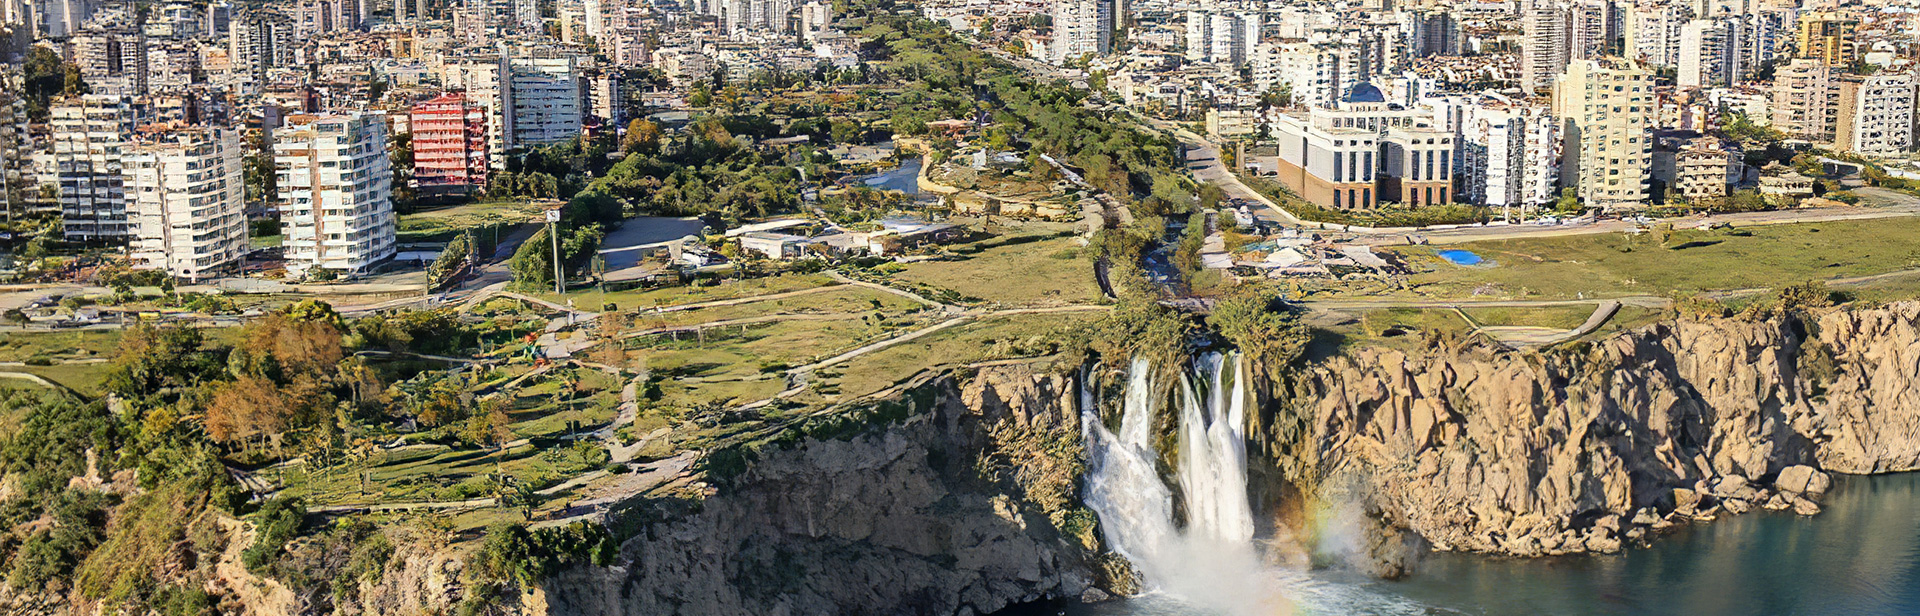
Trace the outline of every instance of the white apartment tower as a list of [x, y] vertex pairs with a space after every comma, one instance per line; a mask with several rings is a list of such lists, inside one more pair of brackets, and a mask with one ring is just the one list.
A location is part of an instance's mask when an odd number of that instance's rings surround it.
[[52, 141], [52, 165], [58, 188], [57, 198], [61, 208], [63, 233], [68, 240], [95, 242], [100, 241], [116, 242], [126, 240], [132, 232], [127, 213], [123, 163], [126, 140], [135, 127], [134, 109], [127, 98], [101, 95], [88, 95], [59, 100], [51, 106], [49, 117]]
[[1564, 132], [1562, 184], [1574, 187], [1586, 206], [1608, 210], [1640, 208], [1647, 204], [1653, 147], [1652, 130], [1656, 103], [1651, 72], [1633, 62], [1615, 57], [1572, 62], [1554, 86], [1554, 114], [1561, 119]]
[[287, 270], [298, 277], [319, 268], [351, 276], [363, 275], [395, 253], [395, 221], [391, 201], [386, 116], [376, 113], [354, 113], [322, 116], [293, 116], [287, 126], [274, 130], [274, 151]]
[[497, 108], [503, 112], [501, 124], [504, 151], [526, 146], [547, 145], [562, 142], [579, 137], [583, 121], [581, 77], [575, 67], [573, 57], [536, 58], [512, 57], [503, 50], [502, 81], [506, 82], [499, 89], [502, 100]]
[[1521, 85], [1524, 90], [1531, 91], [1551, 86], [1555, 77], [1564, 69], [1570, 60], [1570, 35], [1568, 31], [1569, 23], [1566, 11], [1550, 3], [1543, 2], [1524, 10], [1521, 16], [1524, 38], [1521, 51], [1522, 75]]
[[1114, 0], [1053, 0], [1053, 37], [1052, 62], [1057, 65], [1062, 65], [1087, 55], [1099, 56], [1107, 54], [1111, 47]]
[[1912, 72], [1884, 72], [1875, 75], [1851, 76], [1840, 82], [1840, 105], [1834, 146], [1838, 149], [1873, 156], [1893, 156], [1913, 150], [1915, 145], [1915, 121], [1916, 77]]
[[1832, 143], [1839, 119], [1840, 97], [1840, 81], [1835, 73], [1837, 69], [1828, 65], [1824, 60], [1815, 58], [1795, 58], [1777, 69], [1772, 89], [1771, 125], [1789, 136], [1824, 143]]
[[70, 40], [74, 53], [74, 61], [93, 93], [117, 96], [134, 97], [144, 95], [148, 88], [148, 40], [143, 32], [134, 28], [90, 29], [75, 34]]
[[1730, 86], [1738, 77], [1740, 55], [1737, 49], [1739, 21], [1730, 19], [1718, 20], [1696, 19], [1688, 22], [1682, 28], [1677, 65], [1677, 85], [1688, 87]]
[[241, 93], [257, 94], [265, 81], [267, 70], [290, 63], [294, 41], [294, 22], [279, 12], [268, 10], [254, 10], [237, 15], [230, 21], [228, 44], [234, 84]]
[[1460, 139], [1463, 170], [1460, 190], [1466, 201], [1495, 209], [1506, 215], [1525, 215], [1528, 211], [1551, 204], [1558, 196], [1561, 143], [1559, 122], [1545, 105], [1531, 105], [1499, 99], [1492, 99], [1465, 106]]
[[1685, 7], [1666, 2], [1660, 2], [1655, 4], [1634, 6], [1628, 23], [1626, 48], [1629, 56], [1650, 66], [1667, 67], [1678, 65], [1681, 48], [1682, 29], [1689, 21], [1690, 13]]
[[1521, 18], [1524, 35], [1521, 52], [1523, 89], [1534, 90], [1551, 86], [1553, 81], [1572, 61], [1601, 57], [1614, 46], [1618, 34], [1617, 15], [1611, 3], [1595, 0], [1584, 0], [1571, 4], [1560, 4], [1547, 0], [1539, 0], [1522, 11]]
[[248, 252], [242, 144], [238, 131], [230, 128], [191, 127], [170, 129], [151, 135], [129, 148], [125, 161], [134, 236], [130, 250], [137, 267], [162, 270], [173, 277], [199, 281], [238, 262]]

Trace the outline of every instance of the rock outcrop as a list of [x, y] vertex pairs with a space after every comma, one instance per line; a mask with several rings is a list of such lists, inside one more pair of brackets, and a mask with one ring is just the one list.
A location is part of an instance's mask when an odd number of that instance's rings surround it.
[[804, 438], [785, 447], [764, 448], [751, 468], [699, 502], [694, 513], [646, 525], [624, 544], [613, 568], [580, 567], [548, 580], [542, 587], [547, 613], [555, 615], [914, 614], [988, 613], [1016, 602], [1080, 596], [1094, 584], [1097, 559], [1080, 535], [1062, 532], [1031, 494], [1051, 478], [1065, 477], [1069, 505], [1077, 470], [1058, 467], [1078, 462], [1042, 452], [1003, 450], [1022, 439], [1000, 438], [1007, 434], [1065, 434], [1078, 444], [1072, 379], [1030, 372], [1025, 367], [996, 367], [968, 378], [935, 380], [929, 392], [909, 392], [902, 403], [923, 404], [895, 425], [866, 430], [845, 440]]
[[1296, 377], [1276, 412], [1302, 414], [1308, 435], [1296, 446], [1274, 448], [1273, 456], [1303, 456], [1324, 473], [1362, 476], [1368, 509], [1441, 548], [1528, 556], [1618, 549], [1675, 523], [1763, 507], [1813, 513], [1829, 481], [1824, 472], [1868, 473], [1920, 470], [1920, 303], [1750, 320], [1735, 318], [1660, 324], [1554, 352], [1526, 354], [1481, 348], [1416, 354], [1367, 348], [1327, 361]]

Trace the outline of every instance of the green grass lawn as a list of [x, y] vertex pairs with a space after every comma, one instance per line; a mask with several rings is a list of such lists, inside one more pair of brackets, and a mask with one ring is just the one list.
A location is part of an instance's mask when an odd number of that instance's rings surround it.
[[965, 296], [1005, 305], [1024, 306], [1066, 305], [1096, 302], [1101, 297], [1090, 260], [1083, 258], [1075, 238], [1066, 237], [1019, 243], [1005, 243], [1010, 238], [996, 238], [983, 242], [986, 246], [975, 252], [969, 252], [970, 244], [952, 247], [961, 260], [909, 263], [891, 277], [896, 279], [951, 290]]
[[837, 394], [845, 398], [856, 397], [875, 392], [907, 379], [927, 368], [1050, 354], [1057, 350], [1056, 345], [1065, 338], [1062, 333], [1105, 314], [1098, 312], [1076, 312], [1057, 314], [1026, 314], [990, 317], [958, 326], [858, 357], [822, 371], [822, 393]]
[[1452, 245], [1446, 248], [1470, 250], [1494, 263], [1488, 266], [1466, 267], [1452, 265], [1438, 258], [1431, 247], [1393, 247], [1420, 270], [1412, 279], [1422, 293], [1433, 296], [1465, 296], [1490, 286], [1498, 296], [1541, 298], [1601, 297], [1631, 295], [1690, 295], [1706, 291], [1778, 287], [1799, 282], [1861, 276], [1920, 267], [1920, 218], [1901, 218], [1767, 226], [1707, 231], [1677, 230], [1664, 248], [1653, 234], [1610, 234], [1486, 241]]
[[631, 339], [628, 344], [630, 361], [638, 365], [641, 361], [651, 371], [671, 377], [727, 378], [732, 379], [752, 377], [818, 361], [920, 324], [920, 320], [908, 318], [875, 320], [851, 315], [848, 319], [781, 321], [708, 329], [704, 341], [692, 334], [652, 335]]
[[686, 325], [778, 315], [843, 315], [848, 319], [857, 319], [877, 312], [891, 317], [922, 309], [925, 305], [895, 294], [863, 287], [841, 286], [826, 291], [772, 300], [653, 314], [642, 313], [636, 317], [631, 329], [642, 329]]
[[1467, 308], [1463, 310], [1477, 325], [1484, 327], [1521, 326], [1571, 330], [1584, 323], [1594, 311], [1594, 307], [1587, 305], [1534, 307], [1491, 307]]
[[549, 293], [536, 294], [540, 298], [562, 304], [568, 299], [573, 299], [578, 310], [599, 311], [605, 303], [614, 303], [622, 310], [630, 310], [680, 305], [764, 295], [840, 284], [823, 274], [785, 274], [776, 276], [728, 281], [709, 286], [675, 286], [650, 289], [636, 289], [606, 293], [595, 290], [583, 290], [560, 295]]
[[540, 217], [544, 207], [541, 203], [522, 200], [487, 201], [424, 209], [397, 216], [397, 230], [400, 241], [445, 241], [458, 231], [495, 224], [509, 225], [530, 222]]

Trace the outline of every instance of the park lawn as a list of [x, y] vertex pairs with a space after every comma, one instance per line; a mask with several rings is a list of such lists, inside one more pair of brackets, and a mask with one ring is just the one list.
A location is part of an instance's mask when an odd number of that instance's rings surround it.
[[1476, 324], [1483, 327], [1537, 327], [1567, 330], [1575, 329], [1586, 321], [1593, 313], [1595, 306], [1582, 304], [1578, 305], [1539, 307], [1463, 307], [1463, 311]]
[[710, 286], [684, 285], [610, 292], [583, 289], [562, 295], [547, 293], [536, 294], [542, 299], [565, 305], [567, 299], [574, 300], [576, 309], [586, 311], [601, 311], [605, 304], [614, 302], [620, 310], [636, 310], [744, 298], [842, 284], [823, 274], [783, 274], [775, 276], [729, 280]]
[[[786, 378], [778, 374], [770, 374], [762, 378], [721, 381], [669, 381], [661, 383], [662, 403], [684, 407], [705, 407], [716, 404], [736, 406], [771, 398], [787, 388]], [[642, 436], [664, 425], [654, 425], [648, 429], [635, 429], [635, 436]], [[636, 418], [636, 425], [643, 423]]]
[[896, 316], [921, 309], [925, 305], [899, 295], [869, 288], [844, 285], [813, 293], [755, 302], [660, 313], [641, 313], [636, 315], [630, 329], [638, 330], [779, 315], [842, 315], [851, 320], [877, 312], [889, 316]]
[[866, 316], [834, 320], [792, 320], [705, 329], [703, 341], [694, 334], [682, 333], [677, 335], [657, 334], [630, 339], [628, 343], [630, 361], [656, 373], [671, 377], [696, 377], [704, 379], [737, 379], [757, 376], [815, 362], [918, 325], [920, 321], [901, 318], [876, 321]]
[[524, 200], [485, 201], [419, 210], [397, 216], [398, 235], [402, 241], [443, 241], [451, 238], [451, 234], [468, 229], [497, 224], [509, 225], [532, 222], [541, 216], [547, 204]]
[[819, 371], [821, 393], [851, 399], [877, 392], [912, 377], [923, 370], [994, 360], [1043, 356], [1055, 353], [1070, 331], [1105, 314], [1099, 310], [1052, 314], [1023, 314], [990, 316], [857, 357]]
[[0, 336], [0, 361], [24, 361], [37, 356], [58, 359], [110, 358], [115, 352], [121, 337], [121, 329], [83, 330], [40, 332], [9, 332]]
[[982, 242], [987, 246], [969, 255], [970, 244], [952, 247], [961, 259], [911, 263], [892, 275], [894, 279], [950, 290], [964, 296], [1004, 305], [1023, 306], [1045, 306], [1093, 303], [1101, 297], [1090, 260], [1083, 258], [1078, 238], [1058, 237], [1044, 240], [1001, 244], [1012, 238], [996, 238]]
[[1457, 267], [1438, 258], [1430, 246], [1392, 248], [1422, 270], [1411, 279], [1428, 296], [1469, 296], [1478, 288], [1511, 297], [1549, 298], [1600, 297], [1635, 295], [1690, 295], [1708, 291], [1779, 287], [1798, 282], [1873, 275], [1920, 266], [1920, 217], [1759, 226], [1708, 231], [1678, 230], [1663, 248], [1653, 233], [1631, 236], [1619, 233], [1485, 241], [1450, 245], [1446, 248], [1470, 250], [1493, 262], [1492, 266]]
[[[49, 380], [86, 396], [98, 396], [105, 393], [104, 385], [111, 366], [107, 363], [68, 364], [57, 363], [49, 366], [6, 367], [1, 370], [30, 373]], [[0, 383], [12, 385], [34, 385], [31, 381], [20, 379], [8, 379]]]

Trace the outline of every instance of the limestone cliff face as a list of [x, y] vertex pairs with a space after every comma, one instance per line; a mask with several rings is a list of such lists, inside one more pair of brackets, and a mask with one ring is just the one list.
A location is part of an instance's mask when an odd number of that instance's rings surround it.
[[1015, 602], [1081, 594], [1093, 583], [1094, 552], [1078, 538], [1062, 533], [1030, 496], [1040, 477], [1065, 479], [1069, 504], [1076, 475], [1072, 460], [1008, 450], [1010, 433], [1065, 435], [1078, 444], [1072, 380], [1005, 366], [988, 369], [959, 385], [951, 380], [936, 381], [926, 403], [900, 423], [842, 440], [803, 439], [789, 448], [766, 448], [748, 471], [699, 503], [695, 513], [649, 524], [624, 545], [612, 568], [579, 568], [547, 581], [542, 599], [551, 615], [645, 615], [970, 614], [990, 612]]
[[1280, 406], [1306, 420], [1306, 438], [1288, 454], [1304, 457], [1328, 476], [1359, 477], [1361, 497], [1391, 525], [1413, 531], [1439, 548], [1527, 555], [1609, 550], [1685, 518], [1764, 507], [1812, 512], [1827, 480], [1814, 467], [1848, 474], [1920, 470], [1920, 304], [1903, 303], [1874, 309], [1829, 310], [1797, 318], [1682, 320], [1609, 337], [1569, 350], [1534, 355], [1478, 349], [1413, 355], [1378, 349], [1361, 350], [1323, 363], [1298, 376]]

